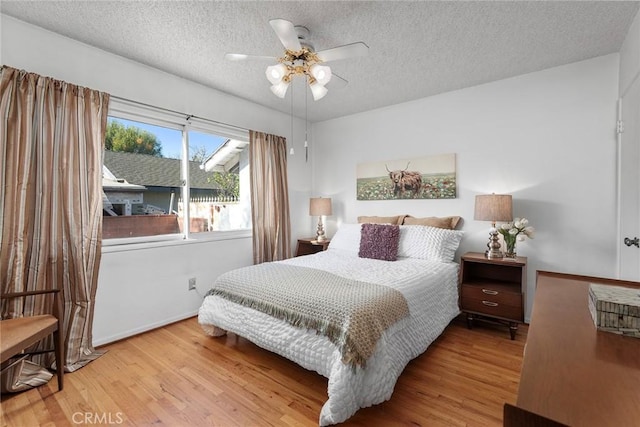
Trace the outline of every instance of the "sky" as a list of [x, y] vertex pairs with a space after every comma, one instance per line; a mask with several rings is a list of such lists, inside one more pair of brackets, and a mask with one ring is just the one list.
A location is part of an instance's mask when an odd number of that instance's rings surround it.
[[[116, 121], [123, 124], [128, 127], [133, 126], [146, 130], [154, 134], [161, 143], [162, 149], [162, 156], [169, 158], [180, 158], [181, 154], [182, 136], [180, 131], [149, 124], [119, 118], [109, 117], [109, 122]], [[189, 135], [190, 158], [194, 150], [204, 146], [208, 155], [214, 152], [227, 138], [221, 137], [214, 135], [191, 131]]]

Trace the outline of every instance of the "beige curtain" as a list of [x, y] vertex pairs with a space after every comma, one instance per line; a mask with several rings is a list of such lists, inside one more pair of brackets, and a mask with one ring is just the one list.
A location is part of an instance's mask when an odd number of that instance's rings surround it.
[[253, 256], [254, 264], [285, 259], [291, 257], [290, 240], [290, 221], [288, 191], [286, 138], [254, 131], [250, 131], [250, 141], [249, 148], [251, 179], [251, 200], [253, 235]]
[[[66, 371], [74, 371], [100, 355], [92, 346], [92, 329], [94, 306], [101, 252], [102, 214], [102, 150], [106, 125], [109, 95], [104, 93], [3, 66], [0, 81], [0, 214], [0, 282], [4, 292], [60, 288], [64, 299], [64, 330], [66, 349]], [[48, 309], [52, 301], [44, 298], [22, 304], [20, 299], [2, 307], [2, 317], [37, 314]]]

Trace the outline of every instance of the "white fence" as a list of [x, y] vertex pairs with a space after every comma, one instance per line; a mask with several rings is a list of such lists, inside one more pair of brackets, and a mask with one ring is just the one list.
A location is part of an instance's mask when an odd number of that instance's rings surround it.
[[[242, 203], [234, 197], [192, 197], [189, 207], [191, 222], [191, 232], [206, 231], [222, 231], [244, 229], [251, 227], [250, 210]], [[183, 213], [183, 201], [179, 199], [177, 213], [182, 219]]]

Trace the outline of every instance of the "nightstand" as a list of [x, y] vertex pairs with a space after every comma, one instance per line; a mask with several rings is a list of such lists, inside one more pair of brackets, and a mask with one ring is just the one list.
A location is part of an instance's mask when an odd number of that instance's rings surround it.
[[295, 256], [299, 256], [312, 254], [326, 250], [330, 242], [330, 238], [322, 242], [318, 242], [313, 238], [303, 238], [298, 240], [297, 247]]
[[492, 321], [508, 325], [512, 341], [518, 329], [518, 324], [524, 322], [524, 309], [526, 285], [526, 273], [527, 257], [492, 259], [487, 259], [483, 253], [466, 253], [461, 257], [460, 276], [460, 307], [467, 317], [467, 326], [471, 330], [474, 320]]

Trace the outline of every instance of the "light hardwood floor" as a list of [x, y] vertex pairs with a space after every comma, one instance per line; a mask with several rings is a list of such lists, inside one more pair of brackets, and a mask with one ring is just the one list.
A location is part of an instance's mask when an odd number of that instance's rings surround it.
[[[196, 318], [192, 318], [103, 347], [108, 352], [79, 371], [65, 375], [65, 389], [58, 393], [55, 376], [47, 385], [18, 394], [2, 396], [0, 426], [67, 426], [82, 425], [233, 426], [317, 426], [319, 412], [326, 399], [327, 379], [317, 374], [306, 370], [235, 335], [219, 338], [208, 337], [201, 331]], [[515, 341], [510, 340], [507, 328], [481, 323], [469, 331], [461, 316], [454, 321], [426, 352], [409, 363], [397, 383], [391, 400], [370, 408], [362, 409], [343, 425], [348, 426], [501, 426], [503, 403], [515, 403], [527, 327], [522, 324]]]

